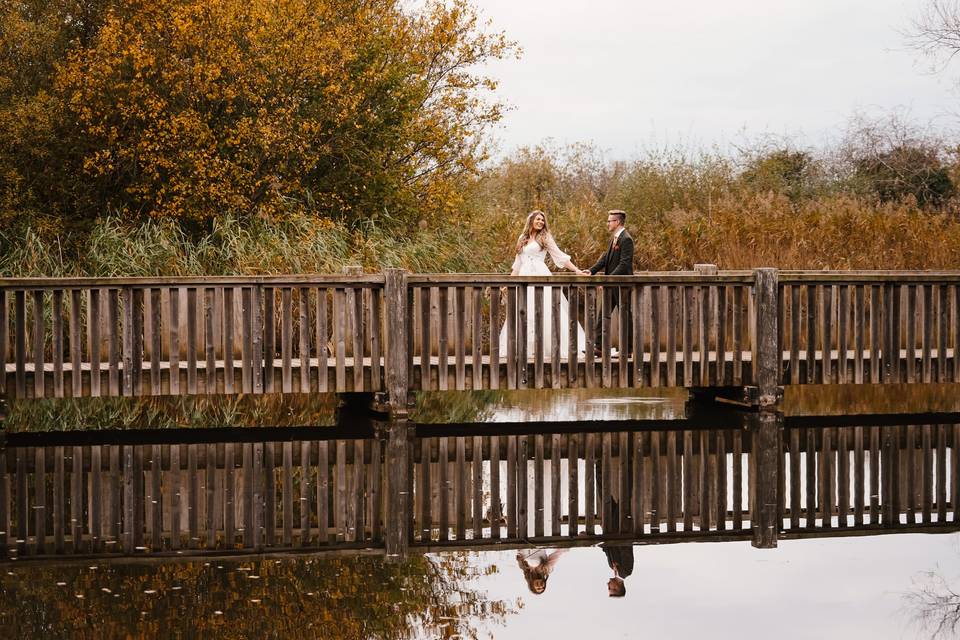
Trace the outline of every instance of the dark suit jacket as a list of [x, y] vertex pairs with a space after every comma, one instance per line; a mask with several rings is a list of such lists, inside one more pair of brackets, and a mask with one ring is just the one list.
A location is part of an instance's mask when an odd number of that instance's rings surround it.
[[634, 241], [625, 228], [615, 242], [611, 241], [607, 251], [589, 270], [593, 275], [601, 272], [605, 275], [633, 275]]

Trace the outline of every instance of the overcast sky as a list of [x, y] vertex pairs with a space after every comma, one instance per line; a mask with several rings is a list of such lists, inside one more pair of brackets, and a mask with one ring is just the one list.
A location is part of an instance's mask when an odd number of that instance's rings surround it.
[[501, 80], [499, 95], [513, 107], [495, 133], [502, 153], [551, 138], [559, 143], [591, 141], [615, 157], [629, 157], [651, 147], [726, 145], [761, 135], [788, 136], [804, 145], [821, 145], [837, 137], [855, 109], [876, 115], [901, 106], [907, 108], [913, 120], [943, 128], [954, 126], [955, 117], [947, 115], [958, 97], [953, 78], [960, 76], [960, 65], [941, 74], [929, 74], [929, 64], [907, 49], [902, 34], [923, 4], [918, 0], [632, 0], [475, 0], [482, 14], [523, 47], [522, 59], [496, 63], [488, 69]]

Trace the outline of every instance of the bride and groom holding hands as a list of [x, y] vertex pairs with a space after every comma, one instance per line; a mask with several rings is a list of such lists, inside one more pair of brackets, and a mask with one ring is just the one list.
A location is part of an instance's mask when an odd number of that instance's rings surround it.
[[[551, 272], [544, 262], [548, 253], [555, 265], [581, 275], [633, 275], [634, 241], [625, 228], [626, 214], [623, 210], [608, 210], [606, 226], [611, 238], [606, 251], [590, 269], [579, 269], [572, 261], [571, 256], [560, 250], [549, 228], [545, 214], [537, 209], [528, 214], [523, 231], [516, 244], [516, 256], [511, 269], [511, 276], [550, 276]], [[544, 305], [543, 321], [540, 327], [535, 326], [532, 315], [528, 315], [527, 330], [528, 355], [532, 354], [538, 339], [542, 341], [545, 353], [550, 353], [552, 322], [552, 305]], [[615, 308], [622, 304], [631, 304], [625, 295], [621, 300], [619, 287], [607, 287], [602, 290], [606, 300], [602, 308], [609, 318]], [[602, 313], [598, 313], [595, 322], [595, 344], [589, 346], [599, 358], [603, 321]], [[569, 306], [565, 296], [560, 296], [560, 328], [568, 327]], [[587, 347], [582, 326], [577, 327], [577, 347], [579, 352], [585, 352]], [[567, 353], [569, 346], [568, 332], [562, 329], [560, 337], [560, 353]], [[530, 287], [527, 292], [527, 309], [534, 309], [534, 290]], [[500, 333], [501, 354], [506, 352], [506, 325]], [[544, 288], [544, 300], [551, 300], [551, 286]]]

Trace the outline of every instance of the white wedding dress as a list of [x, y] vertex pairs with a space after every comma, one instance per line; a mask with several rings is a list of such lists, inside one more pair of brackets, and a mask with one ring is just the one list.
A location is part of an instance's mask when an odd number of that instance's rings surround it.
[[[543, 246], [535, 240], [530, 240], [518, 254], [511, 269], [521, 276], [548, 276], [553, 274], [544, 262], [548, 252], [553, 263], [559, 267], [569, 261], [570, 257], [559, 249], [552, 237], [546, 236]], [[543, 345], [544, 360], [549, 361], [552, 356], [552, 286], [543, 286], [543, 315], [541, 328], [535, 325], [535, 287], [531, 286], [527, 288], [527, 355], [530, 359], [535, 355], [536, 340], [540, 339]], [[569, 346], [569, 304], [566, 296], [560, 293], [560, 350], [561, 358], [567, 358]], [[501, 357], [507, 355], [507, 327], [505, 323], [499, 334], [499, 350]], [[577, 329], [577, 350], [582, 353], [585, 349], [585, 336], [582, 324], [578, 322]]]

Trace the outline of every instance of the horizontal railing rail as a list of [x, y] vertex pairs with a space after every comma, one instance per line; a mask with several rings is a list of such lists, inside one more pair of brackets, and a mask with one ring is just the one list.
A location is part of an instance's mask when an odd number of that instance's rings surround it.
[[822, 383], [958, 382], [960, 372], [960, 271], [720, 271], [711, 265], [698, 265], [694, 271], [642, 272], [629, 276], [511, 276], [504, 274], [414, 274], [395, 269], [367, 275], [352, 267], [343, 274], [118, 278], [0, 278], [0, 393], [13, 398], [233, 393], [384, 392], [392, 410], [403, 411], [411, 391], [588, 387], [756, 387], [764, 398], [776, 400], [776, 386]]

